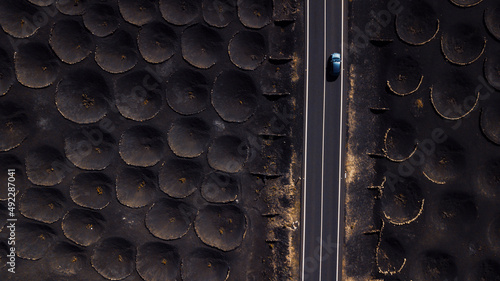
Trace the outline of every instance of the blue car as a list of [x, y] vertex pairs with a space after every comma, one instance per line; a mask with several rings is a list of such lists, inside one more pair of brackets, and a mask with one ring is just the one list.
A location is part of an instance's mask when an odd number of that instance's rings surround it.
[[341, 69], [341, 55], [338, 53], [334, 53], [329, 56], [328, 63], [329, 74], [334, 77], [338, 77], [340, 75]]

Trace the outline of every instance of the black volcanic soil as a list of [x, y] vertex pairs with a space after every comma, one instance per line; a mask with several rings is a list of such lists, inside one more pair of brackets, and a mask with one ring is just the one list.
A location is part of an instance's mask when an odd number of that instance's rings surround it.
[[[304, 54], [305, 48], [304, 1], [218, 0], [1, 0], [0, 8], [0, 168], [0, 280], [67, 281], [143, 280], [148, 281], [183, 280], [220, 281], [297, 280], [300, 245], [300, 180], [301, 173]], [[7, 272], [8, 237], [7, 168], [16, 170], [16, 275]]]
[[398, 2], [350, 1], [349, 34], [350, 38], [349, 59], [348, 136], [346, 169], [347, 177], [343, 280], [498, 280], [499, 228], [499, 165], [500, 145], [498, 80], [500, 66], [498, 56], [500, 48], [498, 2], [490, 0], [451, 0], [445, 1], [406, 0]]

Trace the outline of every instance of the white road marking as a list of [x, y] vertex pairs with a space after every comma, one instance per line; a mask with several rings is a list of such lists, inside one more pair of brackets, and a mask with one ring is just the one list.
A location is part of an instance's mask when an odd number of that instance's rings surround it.
[[303, 184], [303, 200], [302, 204], [303, 208], [302, 215], [302, 255], [303, 259], [302, 261], [301, 276], [301, 280], [304, 280], [305, 276], [305, 252], [306, 214], [306, 207], [307, 185], [307, 155], [308, 123], [308, 106], [309, 84], [309, 62], [309, 44], [310, 40], [309, 23], [309, 9], [310, 5], [309, 0], [306, 0], [306, 10], [307, 8], [306, 17], [306, 67], [305, 72], [306, 76], [305, 87], [305, 127], [304, 136], [305, 140], [304, 149], [304, 157]]
[[320, 235], [319, 270], [319, 281], [323, 280], [322, 279], [322, 275], [323, 239], [323, 231], [324, 209], [324, 183], [325, 149], [325, 141], [326, 105], [326, 68], [327, 48], [327, 0], [324, 0], [324, 34], [324, 53], [323, 60], [324, 64], [323, 71], [323, 106], [322, 135], [322, 159], [321, 170], [322, 168], [321, 177], [321, 204], [320, 227]]
[[[341, 204], [343, 201], [341, 197], [342, 181], [341, 177], [342, 173], [342, 164], [343, 126], [343, 118], [344, 80], [344, 66], [347, 61], [346, 56], [347, 52], [345, 52], [344, 43], [344, 16], [345, 12], [344, 7], [344, 0], [340, 0], [342, 1], [341, 31], [341, 57], [343, 62], [341, 64], [342, 67], [341, 74], [340, 108], [340, 126], [339, 157], [339, 170], [338, 193], [338, 207], [337, 230], [337, 248], [336, 279], [339, 279], [340, 251], [340, 235], [342, 222], [341, 211]], [[346, 179], [346, 172], [345, 177]]]

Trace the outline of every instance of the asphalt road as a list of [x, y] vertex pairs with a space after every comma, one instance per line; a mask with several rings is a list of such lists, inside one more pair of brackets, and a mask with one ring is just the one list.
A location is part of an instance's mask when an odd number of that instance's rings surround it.
[[[330, 82], [326, 80], [326, 60], [329, 54], [335, 52], [344, 53], [343, 44], [346, 16], [343, 0], [307, 0], [307, 30], [306, 34], [307, 46], [306, 54], [307, 66], [305, 111], [304, 182], [302, 225], [302, 236], [301, 279], [305, 281], [322, 280], [326, 281], [341, 280], [340, 247], [342, 239], [343, 227], [343, 188], [344, 174], [343, 159], [345, 126], [344, 101], [344, 70], [339, 78]], [[342, 67], [347, 66], [347, 57], [342, 54]]]

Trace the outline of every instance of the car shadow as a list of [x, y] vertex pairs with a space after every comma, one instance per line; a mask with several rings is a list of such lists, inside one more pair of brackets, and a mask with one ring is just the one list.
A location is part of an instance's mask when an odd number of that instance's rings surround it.
[[337, 80], [339, 76], [340, 75], [334, 75], [331, 70], [333, 66], [333, 62], [330, 60], [328, 60], [326, 65], [325, 74], [326, 72], [326, 76], [325, 78], [327, 82], [333, 82]]
[[329, 82], [333, 82], [337, 80], [339, 76], [340, 75], [333, 75], [327, 72], [326, 75], [326, 81]]

